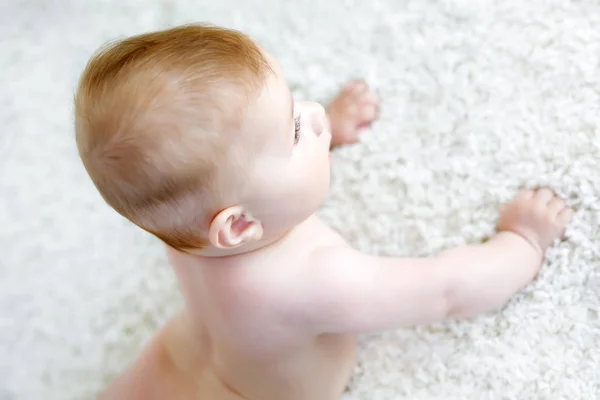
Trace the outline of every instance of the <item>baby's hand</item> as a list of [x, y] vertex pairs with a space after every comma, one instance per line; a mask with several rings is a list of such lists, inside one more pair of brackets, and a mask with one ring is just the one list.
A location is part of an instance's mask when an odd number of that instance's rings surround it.
[[349, 144], [358, 142], [360, 133], [377, 118], [379, 106], [377, 98], [364, 81], [360, 80], [353, 80], [346, 84], [340, 92], [331, 103], [327, 106], [327, 110], [332, 138], [331, 145], [333, 147], [345, 144]]
[[573, 210], [566, 206], [565, 202], [554, 194], [551, 190], [545, 188], [536, 190], [522, 190], [506, 208], [498, 224], [498, 230], [512, 232], [522, 237], [535, 248], [542, 257], [555, 240], [563, 237], [567, 224], [572, 220]]

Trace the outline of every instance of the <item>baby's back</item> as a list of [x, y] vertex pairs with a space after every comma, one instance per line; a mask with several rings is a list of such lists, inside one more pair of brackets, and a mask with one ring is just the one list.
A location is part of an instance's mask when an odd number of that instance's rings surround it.
[[[357, 340], [354, 335], [311, 334], [302, 331], [297, 322], [288, 319], [281, 300], [295, 275], [310, 267], [307, 263], [309, 255], [319, 247], [344, 244], [342, 239], [318, 220], [311, 219], [284, 240], [268, 249], [234, 257], [210, 259], [189, 257], [178, 253], [170, 253], [170, 260], [178, 276], [187, 304], [187, 320], [184, 329], [174, 330], [179, 333], [170, 337], [174, 358], [182, 368], [199, 379], [198, 385], [199, 397], [203, 399], [300, 400], [339, 400], [353, 367]], [[197, 362], [189, 362], [194, 356]]]

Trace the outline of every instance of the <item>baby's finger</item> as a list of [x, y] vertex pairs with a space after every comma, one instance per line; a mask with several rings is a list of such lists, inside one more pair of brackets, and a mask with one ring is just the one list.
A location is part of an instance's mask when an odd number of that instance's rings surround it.
[[365, 81], [361, 80], [358, 80], [353, 83], [352, 88], [351, 90], [353, 95], [358, 96], [362, 95], [368, 91], [368, 86]]
[[557, 217], [557, 219], [561, 224], [568, 225], [572, 220], [574, 215], [574, 211], [573, 209], [569, 207], [564, 207], [559, 213]]
[[565, 201], [558, 197], [554, 197], [550, 202], [548, 205], [548, 211], [551, 213], [549, 214], [554, 216], [559, 214], [565, 206]]
[[545, 188], [542, 188], [537, 191], [535, 195], [536, 200], [545, 205], [549, 204], [550, 202], [555, 196], [554, 192], [549, 189]]
[[353, 94], [360, 91], [362, 86], [364, 86], [364, 81], [363, 81], [359, 79], [355, 79], [350, 81], [343, 85], [341, 92], [345, 94]]
[[363, 95], [362, 96], [360, 100], [361, 104], [366, 105], [376, 105], [378, 102], [377, 96], [372, 92], [368, 92]]
[[369, 122], [373, 121], [376, 117], [378, 112], [376, 104], [369, 104], [371, 105], [366, 105], [362, 106], [359, 112], [358, 116], [360, 123], [358, 124], [361, 124], [365, 122]]
[[523, 189], [516, 195], [515, 200], [516, 201], [522, 201], [531, 199], [534, 195], [534, 190], [530, 189]]

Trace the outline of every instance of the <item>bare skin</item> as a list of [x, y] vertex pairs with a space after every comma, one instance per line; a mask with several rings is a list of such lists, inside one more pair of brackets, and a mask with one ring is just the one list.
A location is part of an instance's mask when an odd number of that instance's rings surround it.
[[[277, 356], [273, 359], [248, 360], [248, 366], [241, 367], [240, 360], [254, 355], [230, 354], [226, 371], [216, 372], [209, 355], [225, 345], [212, 336], [215, 326], [235, 324], [236, 320], [224, 321], [207, 321], [208, 310], [190, 308], [173, 317], [146, 347], [142, 354], [126, 372], [116, 380], [102, 398], [107, 399], [163, 399], [266, 400], [275, 399], [300, 400], [339, 399], [353, 368], [357, 339], [356, 335], [307, 335], [304, 331], [300, 336], [294, 327], [269, 338], [280, 341], [270, 341], [268, 345], [277, 347]], [[355, 80], [347, 83], [327, 107], [327, 118], [332, 134], [331, 148], [358, 142], [360, 135], [377, 117], [377, 99], [364, 81]], [[232, 260], [230, 268], [240, 265], [246, 271], [265, 267], [261, 259], [269, 252], [278, 260], [286, 259], [297, 250], [296, 241], [300, 241], [309, 249], [316, 249], [325, 245], [344, 246], [344, 240], [313, 216], [274, 248], [264, 248], [252, 258], [245, 256]], [[200, 268], [207, 273], [201, 276], [208, 287], [211, 281], [223, 281], [223, 275], [209, 273], [211, 268], [219, 268], [221, 260], [192, 258], [168, 248], [171, 263], [177, 274], [190, 303], [200, 307], [208, 302], [227, 301], [228, 292], [209, 293], [196, 285], [198, 277], [190, 276], [190, 270]], [[292, 359], [290, 369], [311, 372], [300, 381], [294, 373], [255, 368], [265, 363], [278, 364], [285, 358]], [[272, 329], [282, 329], [273, 325], [278, 322], [268, 319], [255, 323], [261, 328], [254, 333], [259, 336]], [[251, 313], [253, 304], [248, 303], [243, 309], [241, 304], [228, 312]], [[154, 386], [149, 384], [150, 376], [161, 376], [159, 381], [165, 383]], [[295, 394], [290, 394], [288, 386], [297, 384], [302, 388]], [[246, 325], [240, 332], [250, 333]], [[235, 280], [235, 276], [228, 275], [227, 280]], [[301, 263], [294, 268], [302, 268]]]
[[326, 108], [331, 126], [331, 131], [332, 137], [331, 146], [335, 147], [346, 144], [353, 144], [358, 142], [363, 129], [369, 127], [372, 122], [376, 120], [379, 110], [379, 104], [377, 98], [364, 81], [360, 80], [353, 80], [344, 85], [341, 91], [331, 102]]
[[[212, 249], [193, 254], [186, 254], [169, 249], [168, 254], [184, 295], [186, 308], [163, 328], [134, 363], [104, 394], [103, 399], [178, 400], [338, 400], [342, 396], [355, 362], [357, 335], [457, 318], [467, 318], [502, 307], [511, 297], [534, 279], [542, 266], [546, 250], [563, 235], [574, 212], [549, 189], [521, 191], [504, 210], [495, 236], [484, 243], [452, 249], [428, 258], [378, 257], [364, 254], [349, 247], [342, 238], [314, 215], [315, 208], [326, 192], [329, 168], [327, 160], [330, 146], [356, 142], [362, 128], [376, 117], [376, 101], [365, 85], [354, 83], [346, 86], [328, 108], [328, 114], [314, 104], [294, 104], [280, 72], [267, 83], [268, 90], [250, 109], [256, 134], [266, 134], [280, 127], [287, 136], [276, 133], [256, 176], [263, 177], [266, 171], [274, 171], [266, 181], [256, 180], [257, 199], [225, 210], [215, 217], [210, 229]], [[299, 107], [304, 123], [302, 133], [294, 132], [294, 118], [288, 111]]]

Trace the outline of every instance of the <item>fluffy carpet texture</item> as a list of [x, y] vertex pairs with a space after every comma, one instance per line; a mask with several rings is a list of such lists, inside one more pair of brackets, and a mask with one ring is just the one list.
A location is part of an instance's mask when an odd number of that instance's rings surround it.
[[364, 134], [362, 143], [334, 151], [332, 191], [318, 213], [356, 247], [375, 255], [429, 255], [450, 247], [478, 241], [492, 232], [502, 206], [523, 186], [550, 185], [578, 209], [566, 239], [550, 251], [539, 278], [500, 310], [466, 321], [455, 321], [364, 336], [348, 396], [354, 400], [454, 399], [600, 399], [600, 175], [597, 168], [600, 155], [600, 2], [589, 0], [474, 1], [380, 0], [281, 1], [269, 0], [134, 0], [54, 1], [24, 0], [1, 2], [0, 11], [0, 400], [92, 399], [127, 364], [162, 323], [183, 304], [160, 243], [122, 219], [102, 202], [78, 160], [73, 140], [72, 95], [80, 73], [91, 54], [107, 40], [187, 22], [210, 22], [246, 31], [278, 58], [297, 97], [327, 102], [343, 82], [362, 76], [378, 91], [382, 104], [380, 120]]

